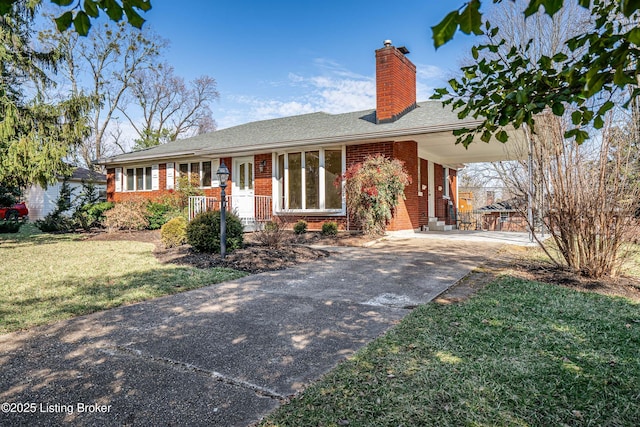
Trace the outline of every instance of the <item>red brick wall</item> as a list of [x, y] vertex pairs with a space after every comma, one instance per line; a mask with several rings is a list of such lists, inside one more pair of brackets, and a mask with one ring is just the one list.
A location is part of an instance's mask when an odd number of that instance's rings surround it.
[[417, 143], [413, 141], [393, 143], [393, 158], [397, 159], [404, 162], [404, 166], [411, 179], [411, 183], [404, 188], [405, 199], [400, 199], [399, 204], [396, 209], [393, 217], [388, 226], [389, 231], [418, 229], [420, 224], [419, 207], [420, 199], [418, 195], [418, 162]]
[[107, 174], [106, 172], [107, 180], [107, 201], [115, 202], [115, 168], [107, 168]]
[[359, 229], [352, 224], [349, 226], [346, 216], [319, 216], [315, 215], [311, 216], [301, 215], [282, 215], [278, 217], [284, 222], [287, 229], [291, 229], [297, 221], [302, 220], [306, 221], [308, 225], [308, 230], [313, 231], [320, 231], [324, 223], [329, 221], [336, 222], [339, 230], [355, 230]]
[[[254, 186], [255, 195], [272, 196], [272, 174], [273, 170], [272, 159], [272, 154], [262, 154], [260, 155], [256, 155], [254, 159], [255, 163], [254, 172], [255, 181]], [[264, 161], [265, 163], [264, 170], [260, 173], [260, 164]]]
[[406, 112], [415, 107], [416, 103], [416, 67], [406, 56], [393, 46], [388, 46], [376, 51], [376, 115], [378, 122], [388, 122], [393, 121]]
[[383, 142], [379, 143], [374, 143], [346, 146], [346, 165], [347, 169], [354, 164], [364, 161], [368, 156], [374, 156], [378, 154], [381, 154], [388, 158], [393, 158], [393, 142]]

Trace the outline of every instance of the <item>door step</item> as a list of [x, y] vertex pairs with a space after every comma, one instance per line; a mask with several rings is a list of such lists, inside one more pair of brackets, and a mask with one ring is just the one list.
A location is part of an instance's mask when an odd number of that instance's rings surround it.
[[438, 220], [437, 218], [429, 218], [428, 229], [430, 231], [449, 231], [453, 230], [454, 226], [452, 225], [447, 225], [445, 221]]

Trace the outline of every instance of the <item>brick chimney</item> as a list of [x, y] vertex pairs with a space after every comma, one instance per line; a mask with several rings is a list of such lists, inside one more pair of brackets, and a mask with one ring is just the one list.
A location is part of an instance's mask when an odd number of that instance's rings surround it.
[[379, 124], [393, 122], [416, 107], [416, 67], [405, 55], [410, 52], [404, 47], [395, 48], [389, 40], [385, 40], [383, 48], [376, 50], [376, 119]]

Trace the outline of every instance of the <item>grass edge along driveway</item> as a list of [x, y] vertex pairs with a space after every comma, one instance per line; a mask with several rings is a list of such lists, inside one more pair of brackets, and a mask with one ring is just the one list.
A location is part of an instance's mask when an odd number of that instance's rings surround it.
[[503, 277], [463, 303], [447, 305], [432, 303], [418, 307], [396, 327], [342, 364], [289, 403], [282, 406], [262, 422], [261, 426], [431, 426], [498, 425], [521, 426], [542, 425], [575, 426], [590, 425], [635, 426], [640, 415], [640, 306], [627, 300], [571, 290], [556, 286], [507, 277]]
[[25, 225], [18, 234], [0, 234], [0, 275], [3, 279], [0, 283], [0, 334], [11, 332], [141, 301], [185, 291], [241, 277], [247, 273], [223, 268], [201, 269], [170, 264], [160, 264], [153, 255], [154, 244], [129, 241], [98, 241], [82, 240], [82, 235], [72, 234], [60, 235], [41, 233], [33, 225]]

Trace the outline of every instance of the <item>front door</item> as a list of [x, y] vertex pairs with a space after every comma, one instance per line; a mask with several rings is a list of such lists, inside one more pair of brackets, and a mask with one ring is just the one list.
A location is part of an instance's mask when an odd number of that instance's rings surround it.
[[240, 218], [244, 225], [252, 225], [254, 221], [254, 180], [253, 157], [233, 158], [232, 175], [232, 208]]

